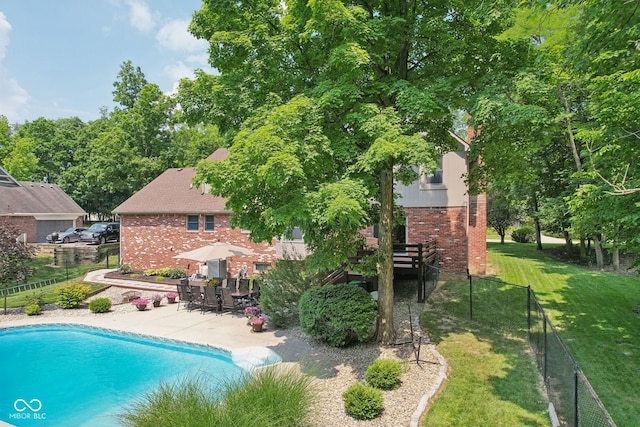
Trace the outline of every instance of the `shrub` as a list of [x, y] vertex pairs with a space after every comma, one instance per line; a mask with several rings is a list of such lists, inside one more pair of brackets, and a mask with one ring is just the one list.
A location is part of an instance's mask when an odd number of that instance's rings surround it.
[[400, 384], [400, 380], [403, 373], [403, 366], [397, 360], [391, 359], [376, 359], [372, 364], [367, 367], [365, 374], [365, 378], [370, 385], [376, 388], [384, 390], [390, 390], [398, 388]]
[[89, 303], [89, 308], [91, 312], [96, 313], [105, 313], [110, 311], [112, 304], [110, 298], [96, 298]]
[[63, 308], [72, 308], [76, 307], [89, 295], [90, 291], [90, 287], [80, 284], [70, 284], [61, 287], [55, 291], [58, 298], [58, 304]]
[[143, 275], [146, 276], [155, 276], [159, 274], [159, 270], [157, 269], [146, 269], [148, 270], [144, 270]]
[[221, 385], [219, 390], [211, 390], [206, 378], [198, 379], [188, 378], [174, 384], [163, 383], [140, 399], [135, 400], [125, 408], [124, 412], [117, 416], [123, 426], [155, 426], [159, 425], [176, 426], [186, 425], [228, 427], [258, 425], [256, 426], [280, 426], [303, 427], [309, 425], [310, 408], [314, 400], [311, 378], [294, 370], [270, 367], [256, 371], [253, 377], [248, 373], [239, 381], [227, 380]]
[[351, 416], [357, 419], [366, 420], [372, 419], [380, 415], [383, 410], [383, 398], [382, 391], [372, 387], [363, 382], [358, 382], [351, 385], [343, 394], [343, 399], [346, 412]]
[[44, 305], [44, 292], [45, 291], [41, 290], [39, 292], [35, 292], [27, 297], [26, 300], [26, 305], [38, 305], [41, 309]]
[[130, 274], [134, 271], [133, 270], [130, 264], [122, 264], [119, 269], [120, 273], [123, 274]]
[[516, 242], [521, 243], [529, 243], [535, 241], [535, 231], [534, 227], [528, 226], [524, 226], [514, 230], [511, 234], [512, 239]]
[[41, 314], [42, 310], [41, 306], [37, 304], [30, 304], [25, 307], [25, 312], [28, 316], [37, 315]]
[[374, 299], [362, 288], [346, 284], [339, 284], [311, 288], [304, 292], [300, 299], [300, 323], [303, 330], [311, 336], [320, 338], [335, 347], [342, 347], [355, 342], [361, 342], [369, 338], [372, 332], [372, 326], [377, 314], [377, 305]]
[[173, 279], [176, 279], [181, 278], [186, 276], [186, 272], [185, 270], [181, 268], [169, 267], [164, 267], [159, 270], [157, 274], [166, 277]]
[[311, 285], [315, 277], [306, 273], [303, 261], [291, 260], [280, 260], [264, 275], [264, 279], [260, 284], [260, 305], [262, 309], [269, 317], [270, 323], [276, 327], [285, 327], [299, 323], [299, 301], [301, 296]]

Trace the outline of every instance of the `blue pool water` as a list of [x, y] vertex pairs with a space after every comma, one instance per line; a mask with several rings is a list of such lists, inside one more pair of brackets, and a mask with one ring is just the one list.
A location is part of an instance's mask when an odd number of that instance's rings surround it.
[[191, 377], [205, 380], [210, 385], [241, 374], [244, 370], [234, 363], [230, 353], [208, 347], [80, 326], [51, 325], [0, 329], [0, 366], [2, 370], [0, 385], [0, 419], [16, 426], [109, 426], [118, 425], [113, 415], [122, 412], [122, 408], [142, 397], [161, 382], [174, 383]]

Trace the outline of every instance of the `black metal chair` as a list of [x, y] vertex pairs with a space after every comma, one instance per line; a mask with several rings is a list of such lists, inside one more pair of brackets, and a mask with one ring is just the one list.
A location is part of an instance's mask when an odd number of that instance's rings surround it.
[[230, 310], [235, 314], [236, 310], [242, 307], [241, 302], [238, 301], [238, 299], [234, 298], [232, 294], [235, 292], [234, 288], [223, 287], [220, 289], [221, 303], [221, 310]]
[[218, 293], [217, 286], [205, 286], [204, 288], [202, 306], [202, 314], [207, 309], [212, 309], [216, 311], [220, 311], [220, 302]]
[[191, 287], [187, 284], [178, 284], [177, 287], [178, 299], [179, 297], [177, 310], [179, 310], [181, 304], [184, 304], [189, 311], [191, 308], [193, 297], [191, 291]]

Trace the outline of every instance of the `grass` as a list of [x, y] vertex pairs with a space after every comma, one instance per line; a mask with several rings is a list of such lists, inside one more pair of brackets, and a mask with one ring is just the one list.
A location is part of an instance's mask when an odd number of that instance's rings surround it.
[[[501, 426], [525, 425], [530, 426], [548, 426], [547, 404], [540, 390], [535, 361], [529, 352], [522, 328], [516, 328], [511, 330], [497, 329], [469, 319], [467, 296], [468, 284], [464, 276], [449, 277], [445, 285], [438, 288], [431, 296], [421, 319], [422, 328], [437, 342], [437, 348], [447, 361], [450, 367], [449, 376], [444, 388], [430, 407], [423, 420], [422, 426], [478, 426], [482, 425]], [[502, 310], [509, 310], [508, 300], [514, 297], [508, 293], [497, 293], [495, 316], [500, 316]]]
[[[534, 393], [527, 383], [536, 384], [536, 369], [528, 355], [529, 349], [526, 343], [526, 311], [517, 307], [525, 307], [526, 292], [504, 282], [531, 287], [580, 367], [618, 426], [636, 426], [640, 417], [640, 377], [637, 370], [640, 365], [640, 319], [634, 311], [640, 303], [640, 282], [637, 275], [619, 275], [595, 271], [556, 260], [547, 253], [535, 250], [534, 244], [509, 244], [488, 243], [488, 261], [498, 276], [490, 280], [474, 280], [473, 321], [469, 320], [469, 285], [464, 276], [440, 277], [447, 282], [433, 293], [422, 320], [423, 328], [438, 342], [438, 349], [449, 362], [451, 369], [449, 380], [427, 414], [423, 425], [538, 425], [538, 410], [534, 404], [530, 407], [518, 397], [517, 391], [528, 387], [527, 393]], [[549, 361], [557, 368], [570, 372], [572, 368], [555, 359]]]
[[205, 379], [188, 379], [173, 385], [163, 384], [126, 408], [119, 418], [123, 425], [133, 427], [180, 426], [217, 426], [221, 427], [252, 426], [278, 427], [282, 426], [301, 427], [309, 425], [310, 406], [313, 401], [313, 391], [310, 377], [293, 370], [276, 366], [260, 369], [252, 376], [249, 372], [239, 381], [228, 380], [219, 390], [211, 390]]
[[[57, 301], [55, 290], [67, 283], [80, 282], [86, 273], [90, 271], [102, 268], [106, 268], [106, 259], [103, 263], [97, 264], [82, 264], [65, 267], [52, 266], [53, 257], [49, 256], [35, 256], [33, 263], [33, 267], [35, 274], [28, 279], [28, 283], [34, 283], [55, 278], [58, 283], [30, 291], [26, 291], [7, 296], [7, 307], [10, 308], [22, 307], [26, 305], [27, 299], [35, 294], [41, 295], [45, 304], [54, 303]], [[109, 260], [109, 266], [118, 266], [118, 261], [117, 256], [111, 256]], [[92, 291], [105, 286], [98, 284], [85, 284], [90, 287]], [[10, 283], [9, 286], [15, 286], [15, 283]]]
[[498, 277], [506, 282], [531, 286], [547, 314], [612, 417], [618, 426], [636, 426], [640, 417], [640, 376], [637, 371], [640, 364], [640, 318], [633, 311], [640, 303], [640, 281], [637, 275], [631, 276], [599, 272], [557, 261], [544, 252], [536, 251], [532, 244], [489, 244], [488, 261], [496, 270]]

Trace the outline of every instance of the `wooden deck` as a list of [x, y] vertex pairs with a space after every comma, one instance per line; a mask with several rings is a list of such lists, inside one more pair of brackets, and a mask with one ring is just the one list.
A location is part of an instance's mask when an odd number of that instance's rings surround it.
[[[427, 279], [426, 274], [427, 267], [434, 264], [436, 260], [436, 239], [424, 243], [408, 244], [394, 244], [394, 277], [415, 278], [421, 286], [418, 286], [418, 302], [424, 302], [425, 296], [425, 284]], [[326, 283], [347, 283], [353, 281], [359, 281], [366, 282], [367, 291], [377, 290], [378, 277], [364, 277], [360, 274], [348, 271], [344, 267], [334, 271], [327, 276]], [[359, 264], [364, 256], [373, 254], [373, 251], [362, 250], [354, 257], [349, 259], [349, 264], [354, 265]]]

